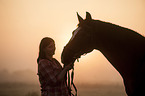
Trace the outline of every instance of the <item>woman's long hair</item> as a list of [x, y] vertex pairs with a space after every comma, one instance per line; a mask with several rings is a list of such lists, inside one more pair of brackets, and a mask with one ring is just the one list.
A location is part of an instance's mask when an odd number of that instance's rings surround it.
[[45, 52], [44, 51], [45, 47], [47, 47], [51, 42], [55, 42], [54, 41], [53, 39], [49, 37], [46, 37], [42, 39], [39, 46], [39, 55], [37, 60], [37, 64], [39, 62], [40, 58], [42, 59], [46, 59]]

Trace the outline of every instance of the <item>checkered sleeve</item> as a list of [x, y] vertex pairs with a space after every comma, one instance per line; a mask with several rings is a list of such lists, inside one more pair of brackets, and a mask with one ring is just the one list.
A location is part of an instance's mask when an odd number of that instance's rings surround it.
[[58, 73], [57, 73], [50, 62], [45, 60], [42, 60], [40, 63], [39, 67], [39, 71], [47, 83], [51, 85], [55, 85], [57, 82], [58, 81], [57, 78]]

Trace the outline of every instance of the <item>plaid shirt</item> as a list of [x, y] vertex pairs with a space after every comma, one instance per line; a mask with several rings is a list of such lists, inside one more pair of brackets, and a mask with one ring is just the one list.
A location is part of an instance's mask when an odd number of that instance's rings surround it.
[[57, 75], [62, 71], [62, 67], [59, 62], [55, 59], [52, 60], [52, 61], [45, 59], [40, 59], [38, 65], [38, 71], [39, 79], [41, 86], [41, 96], [69, 96], [68, 94], [68, 90], [66, 86], [65, 79], [61, 81], [58, 81], [57, 79]]

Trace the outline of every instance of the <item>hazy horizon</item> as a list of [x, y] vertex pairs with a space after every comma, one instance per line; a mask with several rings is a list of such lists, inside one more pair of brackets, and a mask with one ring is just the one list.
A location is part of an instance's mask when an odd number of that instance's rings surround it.
[[[18, 83], [31, 84], [35, 84], [39, 85], [40, 84], [39, 81], [38, 75], [33, 71], [28, 69], [24, 70], [19, 70], [12, 72], [7, 71], [9, 70], [4, 69], [2, 70], [0, 70], [0, 75], [1, 79], [0, 80], [0, 84], [3, 83]], [[97, 85], [95, 84], [100, 85], [108, 84], [106, 85], [110, 84], [117, 85], [115, 84], [120, 85], [124, 86], [123, 85], [122, 82], [115, 80], [117, 81], [109, 79], [107, 80], [108, 77], [94, 81], [90, 82], [90, 81], [84, 79], [84, 81], [80, 80], [77, 80], [78, 79], [75, 75], [75, 78], [76, 80], [74, 80], [75, 84], [80, 85]], [[74, 74], [76, 75], [77, 73]]]

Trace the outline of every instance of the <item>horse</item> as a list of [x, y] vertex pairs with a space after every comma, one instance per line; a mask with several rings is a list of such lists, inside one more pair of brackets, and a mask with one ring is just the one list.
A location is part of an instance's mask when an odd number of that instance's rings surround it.
[[105, 22], [100, 20], [94, 20], [89, 12], [86, 12], [86, 19], [83, 19], [77, 12], [77, 15], [79, 23], [77, 28], [72, 32], [72, 36], [71, 38], [64, 48], [61, 55], [61, 62], [65, 65], [76, 62], [74, 61], [82, 56], [80, 55], [86, 54], [93, 51], [95, 49], [100, 51], [107, 59], [120, 74], [122, 77], [125, 88], [126, 94], [129, 96], [145, 96], [145, 91], [144, 93], [145, 85], [145, 37], [138, 33], [132, 30], [109, 22]]

